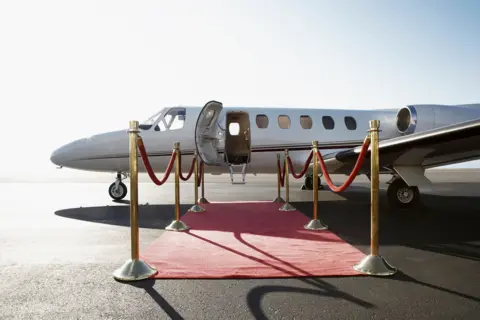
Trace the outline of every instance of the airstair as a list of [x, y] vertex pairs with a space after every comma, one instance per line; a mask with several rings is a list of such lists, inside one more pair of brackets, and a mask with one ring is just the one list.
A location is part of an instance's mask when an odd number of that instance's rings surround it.
[[[236, 163], [234, 164], [229, 161], [228, 158], [227, 154], [225, 154], [225, 159], [227, 164], [229, 168], [229, 172], [232, 185], [233, 184], [246, 184], [245, 178], [246, 178], [247, 169], [247, 165], [248, 165], [250, 156], [248, 156], [247, 161], [246, 161], [242, 163]], [[234, 176], [237, 175], [238, 177], [238, 174], [241, 174], [241, 181], [235, 181]]]

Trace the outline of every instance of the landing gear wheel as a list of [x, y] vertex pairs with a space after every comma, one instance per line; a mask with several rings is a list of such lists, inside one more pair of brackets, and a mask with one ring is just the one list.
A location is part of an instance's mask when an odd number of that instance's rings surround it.
[[387, 196], [389, 205], [394, 208], [401, 209], [409, 209], [415, 207], [419, 203], [419, 199], [420, 195], [418, 187], [411, 187], [406, 184], [402, 179], [395, 179], [389, 184], [387, 191]]
[[[304, 185], [306, 190], [313, 190], [313, 175], [307, 175], [309, 176], [305, 176]], [[317, 177], [319, 190], [322, 189], [321, 182], [321, 181], [320, 177]]]
[[115, 182], [111, 184], [108, 190], [109, 194], [111, 198], [117, 201], [122, 200], [127, 194], [127, 186], [122, 182], [121, 181], [118, 185], [118, 189], [116, 186], [116, 182]]

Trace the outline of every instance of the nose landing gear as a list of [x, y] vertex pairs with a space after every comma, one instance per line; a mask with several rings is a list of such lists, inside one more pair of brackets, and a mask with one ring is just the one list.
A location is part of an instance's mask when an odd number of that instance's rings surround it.
[[123, 199], [127, 195], [127, 191], [128, 191], [127, 187], [122, 181], [122, 174], [124, 179], [128, 178], [128, 174], [119, 172], [117, 175], [116, 181], [110, 185], [108, 190], [110, 197], [114, 200], [118, 201]]

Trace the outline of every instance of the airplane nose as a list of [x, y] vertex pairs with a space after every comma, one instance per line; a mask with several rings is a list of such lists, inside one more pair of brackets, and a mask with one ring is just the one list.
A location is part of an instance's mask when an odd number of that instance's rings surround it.
[[61, 159], [60, 158], [59, 153], [59, 149], [56, 150], [52, 153], [50, 157], [50, 161], [54, 164], [60, 166], [60, 164], [59, 164]]
[[123, 154], [128, 153], [128, 134], [126, 130], [119, 130], [95, 135], [73, 141], [53, 151], [50, 157], [50, 161], [57, 166], [85, 170], [91, 170], [101, 168], [103, 169], [102, 164], [99, 165], [97, 160], [103, 157], [108, 157], [112, 155]]
[[67, 157], [65, 156], [66, 152], [65, 147], [61, 147], [53, 151], [53, 152], [50, 157], [50, 161], [54, 164], [58, 166], [63, 166], [65, 165], [67, 161]]
[[67, 166], [78, 157], [79, 152], [83, 152], [84, 142], [84, 138], [79, 140], [75, 141], [65, 145], [57, 149], [52, 153], [50, 157], [50, 161], [54, 164], [58, 166]]

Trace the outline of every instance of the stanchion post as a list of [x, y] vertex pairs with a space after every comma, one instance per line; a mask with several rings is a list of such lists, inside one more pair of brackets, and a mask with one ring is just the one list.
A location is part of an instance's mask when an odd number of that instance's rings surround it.
[[288, 149], [285, 149], [285, 159], [284, 163], [285, 167], [285, 175], [284, 180], [286, 197], [285, 204], [278, 210], [283, 211], [295, 211], [296, 209], [294, 206], [289, 203], [289, 172], [288, 157], [289, 159]]
[[312, 141], [313, 148], [312, 149], [313, 155], [312, 153], [313, 165], [313, 219], [309, 223], [304, 226], [305, 229], [310, 230], [324, 230], [328, 229], [328, 226], [318, 219], [318, 191], [319, 193], [318, 186], [318, 161], [319, 161], [317, 153], [318, 151], [318, 141]]
[[205, 183], [204, 185], [205, 179], [205, 165], [203, 162], [203, 170], [201, 170], [201, 197], [198, 201], [198, 203], [204, 204], [208, 204], [209, 202], [205, 197]]
[[202, 212], [206, 210], [198, 204], [198, 170], [199, 172], [198, 157], [196, 150], [194, 156], [195, 157], [194, 164], [194, 176], [195, 174], [194, 181], [194, 195], [195, 203], [189, 210], [189, 211], [194, 212]]
[[371, 145], [371, 253], [356, 265], [353, 268], [358, 271], [365, 274], [377, 276], [391, 276], [397, 272], [396, 268], [388, 264], [386, 260], [379, 255], [379, 175], [379, 134], [380, 120], [370, 120], [370, 130], [369, 130]]
[[165, 227], [167, 231], [186, 231], [190, 229], [184, 222], [180, 220], [180, 143], [175, 141], [174, 146], [174, 151], [176, 156], [175, 159], [175, 216], [175, 220], [171, 222], [169, 226]]
[[139, 121], [130, 121], [129, 138], [130, 160], [130, 216], [131, 238], [131, 258], [124, 263], [121, 267], [114, 271], [113, 276], [116, 280], [125, 281], [133, 281], [146, 279], [156, 274], [157, 270], [149, 265], [144, 261], [139, 259], [139, 235], [138, 212], [138, 148], [137, 143], [139, 128]]
[[[277, 165], [277, 197], [273, 202], [276, 203], [285, 203], [285, 201], [281, 196], [281, 168]], [[277, 164], [281, 162], [280, 161], [280, 155], [278, 152], [277, 157]]]

